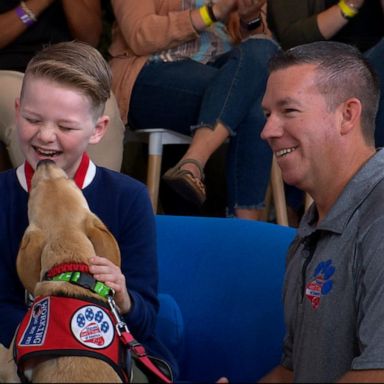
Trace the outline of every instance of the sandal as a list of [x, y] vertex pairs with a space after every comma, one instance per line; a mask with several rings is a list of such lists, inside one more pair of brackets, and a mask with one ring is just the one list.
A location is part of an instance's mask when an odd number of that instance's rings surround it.
[[[192, 159], [186, 159], [182, 160], [172, 168], [169, 169], [162, 177], [165, 182], [176, 192], [186, 200], [200, 206], [205, 202], [206, 198], [206, 191], [205, 186], [203, 182], [204, 178], [204, 173], [203, 168], [198, 160]], [[181, 169], [182, 165], [186, 164], [191, 163], [197, 166], [201, 175], [200, 178], [195, 177], [191, 171], [185, 169]]]

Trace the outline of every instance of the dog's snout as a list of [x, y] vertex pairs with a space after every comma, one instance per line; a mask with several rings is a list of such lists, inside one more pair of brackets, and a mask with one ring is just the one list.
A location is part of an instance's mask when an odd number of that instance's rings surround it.
[[36, 168], [38, 168], [42, 165], [47, 164], [55, 164], [55, 162], [53, 160], [49, 159], [45, 159], [38, 161], [38, 162], [36, 166]]

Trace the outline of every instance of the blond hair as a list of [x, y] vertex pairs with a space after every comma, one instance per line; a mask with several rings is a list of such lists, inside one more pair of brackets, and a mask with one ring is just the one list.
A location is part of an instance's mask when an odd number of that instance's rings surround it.
[[30, 77], [34, 77], [49, 80], [75, 89], [90, 99], [93, 111], [98, 118], [103, 114], [106, 101], [110, 97], [111, 87], [111, 71], [109, 66], [99, 51], [91, 46], [85, 43], [74, 41], [51, 44], [36, 54], [29, 63], [26, 69], [21, 92], [21, 99], [23, 96], [23, 89], [26, 82]]

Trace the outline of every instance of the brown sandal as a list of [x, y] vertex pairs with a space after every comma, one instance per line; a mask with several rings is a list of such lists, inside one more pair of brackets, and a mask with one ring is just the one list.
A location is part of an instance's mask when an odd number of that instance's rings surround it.
[[[205, 186], [203, 182], [204, 178], [204, 173], [202, 165], [197, 160], [193, 159], [186, 159], [182, 160], [172, 168], [169, 169], [163, 176], [163, 180], [176, 192], [186, 200], [200, 206], [205, 202], [206, 198], [206, 191]], [[193, 163], [199, 170], [200, 174], [200, 178], [195, 177], [191, 171], [185, 169], [181, 169], [181, 166], [188, 163]]]

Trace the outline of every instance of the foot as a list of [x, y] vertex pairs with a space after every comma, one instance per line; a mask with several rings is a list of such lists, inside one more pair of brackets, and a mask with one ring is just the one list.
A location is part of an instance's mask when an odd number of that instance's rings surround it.
[[206, 193], [205, 186], [203, 182], [204, 178], [203, 166], [195, 159], [183, 159], [176, 166], [170, 169], [163, 175], [163, 179], [171, 188], [185, 199], [199, 206], [203, 204], [206, 199]]

